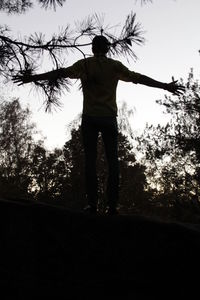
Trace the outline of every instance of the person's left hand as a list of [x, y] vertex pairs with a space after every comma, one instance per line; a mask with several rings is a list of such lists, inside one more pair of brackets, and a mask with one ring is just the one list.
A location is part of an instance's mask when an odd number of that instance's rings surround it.
[[173, 81], [167, 84], [166, 85], [166, 90], [167, 90], [175, 95], [180, 96], [178, 95], [182, 95], [185, 91], [185, 87], [182, 85], [178, 84], [178, 80], [174, 80], [173, 76], [172, 79]]

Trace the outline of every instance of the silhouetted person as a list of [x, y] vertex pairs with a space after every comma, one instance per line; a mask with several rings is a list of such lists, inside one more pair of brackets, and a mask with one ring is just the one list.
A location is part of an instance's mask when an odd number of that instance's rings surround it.
[[150, 78], [144, 75], [131, 71], [119, 61], [106, 57], [109, 47], [109, 41], [103, 36], [95, 36], [92, 42], [92, 49], [94, 56], [80, 60], [71, 66], [66, 68], [61, 68], [57, 70], [37, 75], [17, 76], [13, 78], [14, 82], [21, 84], [33, 81], [48, 80], [54, 80], [63, 77], [67, 77], [81, 80], [83, 95], [82, 134], [85, 154], [85, 165], [86, 191], [88, 202], [87, 211], [95, 214], [97, 210], [98, 194], [98, 189], [96, 169], [97, 147], [97, 141], [99, 132], [102, 134], [108, 166], [109, 173], [107, 185], [108, 214], [115, 214], [119, 196], [119, 175], [118, 150], [118, 139], [117, 114], [116, 93], [117, 85], [119, 80], [141, 84], [153, 87], [164, 89], [177, 95], [183, 91], [184, 87], [177, 84], [177, 80], [169, 83], [163, 83]]

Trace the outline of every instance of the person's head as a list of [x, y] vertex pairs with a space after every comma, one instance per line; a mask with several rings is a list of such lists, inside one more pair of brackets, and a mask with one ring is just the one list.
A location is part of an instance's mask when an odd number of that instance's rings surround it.
[[95, 36], [92, 41], [92, 50], [94, 54], [106, 54], [109, 50], [109, 44], [110, 46], [109, 42], [106, 37], [105, 37], [101, 35], [97, 35], [99, 36]]

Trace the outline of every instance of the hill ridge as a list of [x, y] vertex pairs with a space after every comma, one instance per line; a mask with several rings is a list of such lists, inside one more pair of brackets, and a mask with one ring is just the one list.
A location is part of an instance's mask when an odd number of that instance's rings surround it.
[[0, 199], [1, 245], [0, 267], [1, 281], [1, 288], [20, 297], [30, 297], [30, 293], [36, 296], [46, 296], [63, 297], [63, 293], [71, 293], [73, 298], [68, 299], [104, 299], [109, 296], [109, 299], [114, 299], [120, 295], [121, 299], [130, 299], [134, 296], [143, 296], [159, 294], [159, 288], [166, 289], [165, 293], [171, 292], [185, 295], [186, 289], [190, 292], [195, 290], [195, 286], [198, 287], [198, 278], [195, 272], [199, 270], [200, 232], [198, 225], [168, 222], [142, 216], [130, 216], [122, 215], [109, 217], [105, 216], [92, 216], [47, 204]]

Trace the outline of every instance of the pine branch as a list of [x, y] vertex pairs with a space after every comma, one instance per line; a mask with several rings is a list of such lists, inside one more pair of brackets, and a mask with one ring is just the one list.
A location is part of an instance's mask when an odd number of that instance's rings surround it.
[[[33, 74], [42, 67], [43, 60], [47, 54], [51, 61], [52, 69], [58, 69], [64, 66], [64, 58], [71, 52], [80, 52], [84, 59], [87, 55], [85, 49], [92, 45], [92, 40], [95, 35], [103, 35], [108, 38], [110, 45], [109, 55], [125, 56], [128, 60], [129, 57], [136, 59], [137, 57], [132, 45], [134, 44], [141, 45], [144, 43], [143, 33], [140, 24], [136, 22], [136, 14], [130, 13], [127, 17], [124, 25], [118, 35], [112, 33], [114, 27], [104, 26], [104, 17], [96, 15], [90, 16], [75, 26], [75, 30], [71, 30], [69, 25], [56, 34], [52, 35], [51, 39], [47, 40], [46, 41], [44, 33], [36, 33], [29, 36], [22, 40], [14, 39], [10, 36], [10, 31], [4, 27], [0, 27], [0, 52], [1, 56], [0, 61], [0, 74], [9, 79], [14, 75], [24, 74]], [[41, 89], [44, 93], [48, 110], [54, 104], [58, 106], [59, 89], [68, 88], [69, 86], [69, 82], [57, 81], [54, 83], [50, 82], [40, 83], [36, 86]]]
[[41, 5], [42, 7], [46, 9], [50, 8], [54, 8], [52, 9], [56, 10], [56, 7], [59, 6], [63, 6], [63, 5], [66, 0], [38, 0], [38, 1]]
[[63, 90], [65, 90], [69, 91], [69, 88], [71, 84], [69, 80], [66, 78], [58, 78], [58, 79], [53, 81], [49, 81], [35, 82], [36, 88], [39, 90], [37, 91], [42, 91], [45, 97], [44, 106], [45, 106], [45, 110], [46, 112], [50, 112], [53, 110], [51, 109], [61, 108], [62, 106], [62, 104], [59, 99], [61, 95]]
[[[27, 12], [31, 7], [32, 9], [36, 1], [28, 0], [1, 0], [0, 3], [0, 10], [4, 11], [9, 14], [21, 14]], [[41, 6], [41, 7], [46, 9], [51, 8], [53, 8], [55, 11], [57, 6], [63, 6], [63, 4], [67, 1], [65, 0], [37, 0], [37, 1]]]
[[112, 40], [111, 45], [111, 53], [115, 55], [123, 55], [128, 58], [128, 57], [132, 57], [133, 59], [137, 59], [137, 55], [136, 54], [133, 50], [132, 48], [132, 44], [142, 45], [145, 41], [143, 34], [144, 33], [141, 29], [141, 25], [140, 23], [136, 23], [136, 15], [131, 12], [127, 17], [127, 18], [123, 27], [120, 35], [118, 39], [114, 36], [110, 36], [108, 33], [107, 36]]
[[32, 1], [28, 0], [2, 0], [0, 3], [0, 10], [4, 11], [9, 14], [21, 14], [25, 12], [30, 8], [34, 5], [33, 4]]

